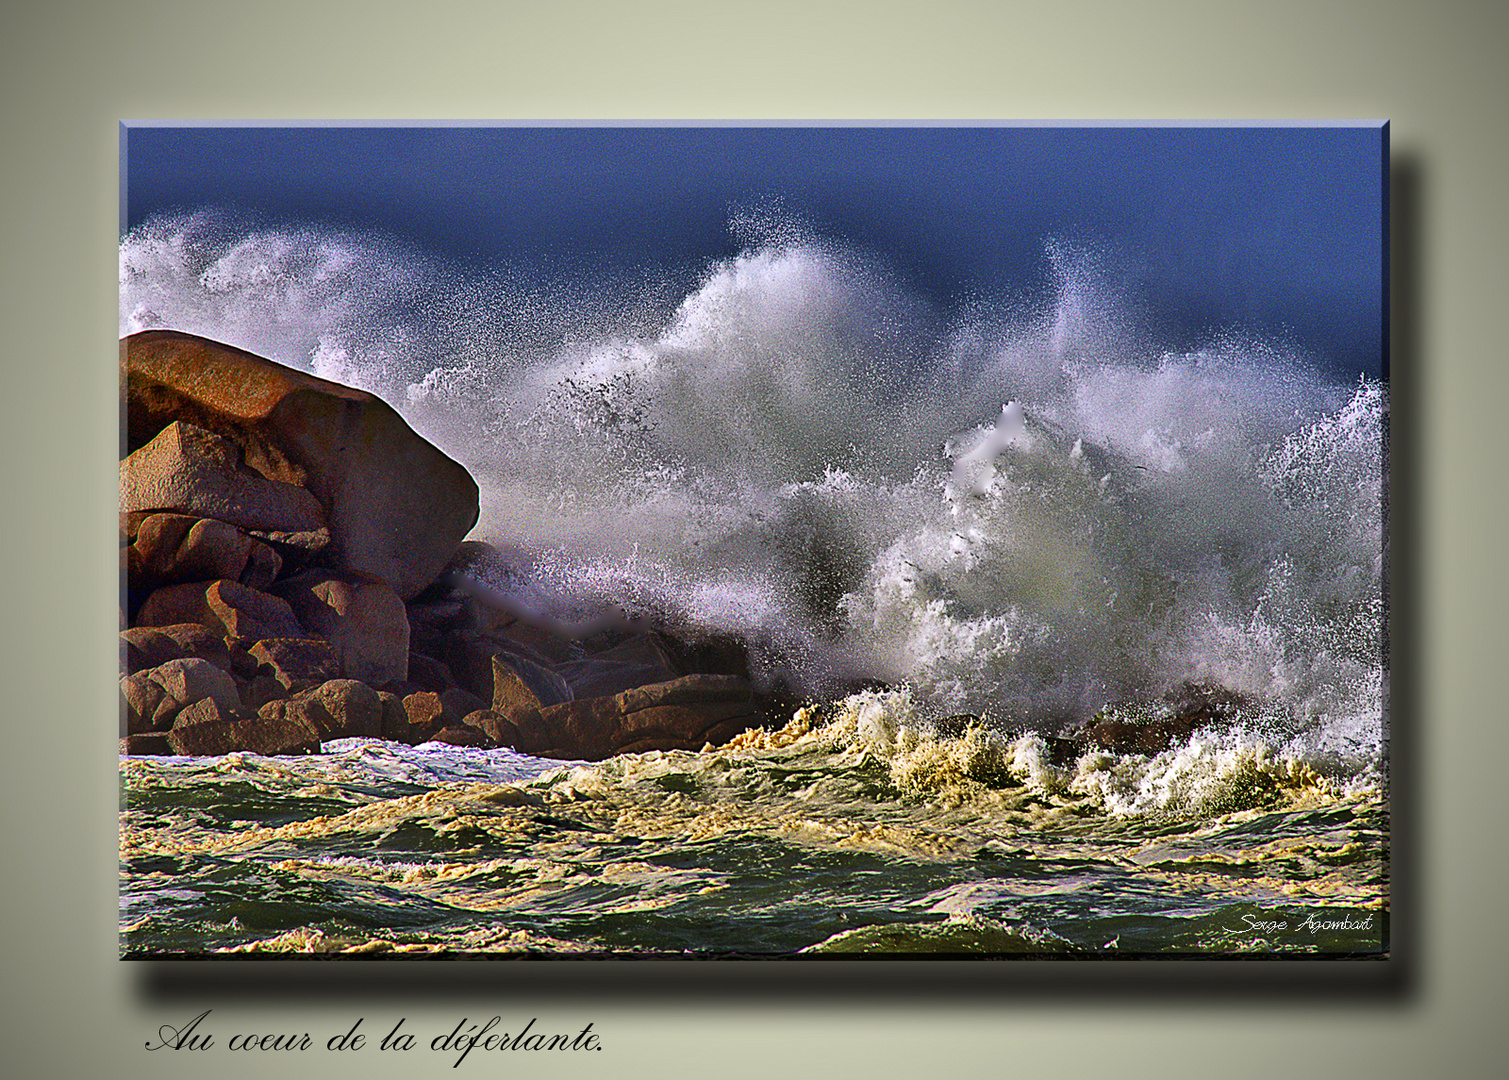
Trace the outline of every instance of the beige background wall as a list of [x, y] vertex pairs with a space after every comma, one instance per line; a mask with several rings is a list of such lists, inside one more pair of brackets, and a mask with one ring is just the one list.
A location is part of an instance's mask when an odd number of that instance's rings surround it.
[[[424, 1052], [386, 1060], [374, 1053], [167, 1060], [142, 1048], [157, 1027], [213, 1006], [217, 1031], [307, 1029], [329, 1035], [363, 1014], [385, 1028], [402, 1015], [416, 1031], [477, 1013], [595, 1024], [605, 1052], [540, 1062], [471, 1057], [456, 1074], [638, 1076], [880, 1075], [1499, 1076], [1506, 1051], [1506, 874], [1503, 491], [1500, 413], [1505, 403], [1509, 146], [1505, 136], [1509, 7], [1475, 2], [1061, 3], [883, 2], [609, 3], [427, 2], [107, 3], [8, 4], [0, 14], [3, 372], [4, 573], [0, 865], [0, 1072], [18, 1077], [442, 1075], [450, 1062]], [[440, 1000], [432, 989], [373, 1000], [348, 991], [286, 1002], [221, 994], [165, 1002], [143, 991], [144, 965], [115, 962], [114, 608], [116, 123], [122, 118], [1390, 118], [1404, 206], [1394, 387], [1400, 604], [1395, 642], [1400, 675], [1402, 844], [1418, 965], [1404, 993], [1359, 1002], [1324, 994], [1261, 996], [923, 994], [911, 1000], [776, 994], [591, 995], [591, 971], [569, 998], [532, 992], [554, 969], [481, 970], [487, 993]]]

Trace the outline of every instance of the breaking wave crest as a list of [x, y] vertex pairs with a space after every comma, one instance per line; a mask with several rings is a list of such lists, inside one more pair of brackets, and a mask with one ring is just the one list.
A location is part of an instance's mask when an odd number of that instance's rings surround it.
[[991, 742], [987, 730], [1050, 734], [1119, 700], [1153, 697], [1184, 682], [1219, 683], [1257, 703], [1242, 732], [1186, 746], [1152, 772], [1119, 777], [1102, 768], [1059, 778], [1065, 784], [1100, 785], [1105, 802], [1200, 798], [1193, 776], [1376, 775], [1385, 746], [1382, 474], [1388, 405], [1384, 384], [1338, 385], [1319, 361], [1278, 342], [1216, 334], [1197, 351], [1164, 351], [1151, 321], [1091, 254], [1051, 244], [1044, 255], [1058, 290], [1042, 307], [977, 299], [945, 310], [916, 293], [880, 256], [792, 230], [768, 229], [678, 294], [662, 278], [546, 279], [527, 268], [450, 263], [377, 235], [257, 226], [220, 213], [154, 218], [121, 241], [121, 334], [158, 326], [202, 334], [379, 394], [475, 475], [484, 495], [477, 537], [495, 543], [510, 563], [494, 586], [568, 619], [615, 609], [746, 641], [763, 678], [815, 696], [840, 696], [861, 679], [901, 686], [916, 724], [962, 712], [983, 718], [981, 733], [943, 754], [1057, 784], [1027, 741]]

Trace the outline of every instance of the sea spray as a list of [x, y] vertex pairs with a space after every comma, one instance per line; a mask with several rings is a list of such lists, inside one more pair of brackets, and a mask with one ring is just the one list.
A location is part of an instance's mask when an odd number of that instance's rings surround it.
[[530, 608], [567, 621], [622, 615], [654, 619], [685, 633], [737, 634], [748, 643], [757, 679], [821, 699], [867, 679], [905, 686], [921, 719], [971, 712], [991, 731], [1061, 732], [1118, 700], [1150, 699], [1186, 681], [1212, 681], [1265, 702], [1263, 737], [1277, 748], [1295, 741], [1339, 771], [1376, 776], [1383, 746], [1381, 457], [1388, 392], [1378, 383], [1336, 384], [1315, 360], [1279, 343], [1217, 333], [1196, 352], [1161, 349], [1155, 321], [1090, 253], [1050, 247], [1057, 297], [1041, 308], [977, 298], [946, 311], [916, 296], [880, 258], [816, 236], [766, 229], [678, 298], [632, 277], [544, 285], [525, 267], [450, 263], [377, 235], [257, 226], [219, 213], [151, 219], [121, 242], [121, 332], [160, 325], [201, 333], [378, 393], [473, 472], [484, 492], [478, 535], [509, 551], [515, 572], [486, 586], [517, 591]]

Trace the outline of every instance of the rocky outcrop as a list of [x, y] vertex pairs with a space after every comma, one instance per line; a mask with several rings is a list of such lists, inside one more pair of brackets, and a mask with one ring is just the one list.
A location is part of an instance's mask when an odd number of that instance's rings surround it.
[[478, 488], [465, 469], [415, 433], [391, 407], [373, 395], [321, 379], [208, 339], [171, 331], [145, 331], [122, 341], [122, 372], [130, 468], [122, 466], [123, 494], [133, 508], [185, 510], [249, 529], [292, 534], [327, 525], [331, 541], [319, 554], [320, 563], [363, 580], [382, 582], [408, 600], [434, 580], [478, 518]]
[[130, 547], [131, 569], [140, 585], [150, 588], [164, 583], [224, 579], [235, 580], [254, 588], [265, 588], [272, 583], [281, 568], [281, 558], [268, 546], [227, 522], [175, 513], [155, 513], [143, 517]]
[[515, 749], [565, 759], [600, 759], [619, 752], [701, 747], [765, 721], [771, 703], [753, 695], [741, 651], [716, 644], [685, 642], [617, 620], [571, 631], [496, 599], [502, 595], [464, 575], [490, 578], [508, 562], [485, 544], [461, 541], [478, 516], [477, 487], [463, 469], [422, 439], [380, 400], [206, 339], [156, 330], [121, 343], [128, 444], [121, 464], [122, 666], [122, 752], [155, 754], [310, 753], [332, 739], [354, 737]]
[[341, 671], [337, 652], [330, 642], [314, 638], [295, 637], [291, 638], [274, 638], [259, 640], [246, 652], [256, 664], [255, 676], [268, 677], [292, 694], [341, 676]]
[[[129, 628], [122, 643], [135, 664], [157, 663], [122, 680], [125, 753], [226, 753], [231, 749], [300, 754], [338, 737], [376, 737], [414, 744], [431, 741], [472, 748], [507, 746], [540, 756], [596, 761], [619, 753], [700, 748], [787, 714], [789, 710], [755, 693], [733, 651], [677, 641], [653, 630], [605, 634], [587, 642], [556, 643], [568, 660], [552, 660], [539, 640], [524, 646], [508, 616], [483, 609], [475, 598], [438, 587], [407, 609], [409, 631], [422, 647], [455, 660], [461, 670], [430, 654], [404, 650], [406, 675], [424, 678], [426, 687], [402, 678], [370, 682], [349, 677], [335, 642], [315, 635], [317, 629], [360, 637], [360, 621], [323, 622], [301, 601], [308, 622], [298, 636], [239, 641], [224, 618], [205, 608], [204, 623]], [[304, 577], [282, 592], [317, 597], [332, 579]], [[739, 673], [696, 669], [711, 657], [708, 666], [738, 669]], [[204, 595], [203, 583], [184, 588], [184, 595]]]

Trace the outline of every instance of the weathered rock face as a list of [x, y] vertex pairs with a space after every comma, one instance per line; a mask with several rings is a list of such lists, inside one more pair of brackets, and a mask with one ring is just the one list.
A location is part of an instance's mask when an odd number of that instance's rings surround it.
[[347, 581], [316, 570], [299, 575], [277, 585], [272, 591], [287, 601], [301, 624], [308, 630], [329, 641], [335, 649], [344, 676], [377, 685], [408, 679], [410, 630], [404, 603], [393, 590], [382, 584]]
[[126, 630], [120, 635], [126, 644], [126, 674], [132, 674], [145, 669], [154, 668], [171, 660], [189, 657], [200, 657], [228, 672], [231, 668], [230, 652], [223, 636], [199, 624], [185, 623], [158, 627], [139, 627]]
[[167, 511], [208, 518], [239, 528], [287, 532], [314, 531], [324, 527], [324, 508], [304, 486], [265, 478], [242, 463], [242, 452], [234, 441], [183, 421], [174, 421], [161, 430], [149, 443], [129, 455], [120, 465], [121, 511]]
[[587, 658], [560, 664], [558, 669], [571, 687], [573, 698], [610, 696], [634, 687], [663, 682], [677, 678], [682, 672], [659, 637], [653, 633], [643, 633]]
[[[478, 488], [464, 468], [413, 432], [393, 409], [373, 395], [323, 380], [217, 342], [173, 331], [145, 331], [121, 342], [129, 452], [136, 454], [177, 422], [227, 440], [241, 453], [229, 472], [308, 490], [321, 507], [332, 538], [318, 559], [359, 578], [383, 582], [407, 600], [434, 580], [478, 518]], [[137, 464], [145, 465], [161, 456], [195, 462], [212, 486], [226, 478], [225, 446], [179, 432]], [[176, 485], [172, 477], [134, 466], [130, 500], [183, 501], [145, 493]], [[219, 513], [193, 509], [197, 515], [237, 523]], [[285, 488], [259, 488], [260, 493], [283, 492]], [[157, 506], [149, 509], [187, 509], [191, 507]]]
[[137, 626], [163, 627], [186, 623], [197, 623], [210, 628], [222, 637], [249, 644], [264, 639], [302, 637], [304, 633], [288, 604], [277, 597], [251, 589], [229, 580], [165, 586], [149, 595], [137, 616]]
[[256, 642], [249, 650], [249, 654], [258, 665], [259, 674], [269, 676], [291, 693], [296, 693], [340, 676], [338, 655], [330, 642], [309, 638], [268, 638]]

